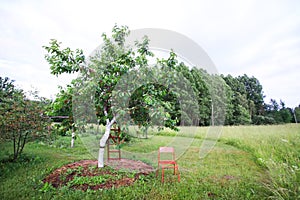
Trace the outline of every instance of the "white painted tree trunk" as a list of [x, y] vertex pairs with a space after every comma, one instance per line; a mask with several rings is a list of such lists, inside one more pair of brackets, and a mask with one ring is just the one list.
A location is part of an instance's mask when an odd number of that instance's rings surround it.
[[115, 116], [109, 123], [109, 119], [107, 122], [105, 132], [101, 139], [100, 140], [100, 145], [98, 157], [98, 168], [100, 168], [104, 167], [104, 160], [105, 146], [110, 134], [110, 131], [111, 127], [115, 121]]

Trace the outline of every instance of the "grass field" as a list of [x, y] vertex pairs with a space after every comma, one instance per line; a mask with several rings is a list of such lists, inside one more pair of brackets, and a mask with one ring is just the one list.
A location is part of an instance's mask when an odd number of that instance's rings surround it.
[[[214, 148], [203, 159], [199, 157], [202, 144], [209, 127], [190, 128], [185, 126], [179, 134], [169, 130], [162, 131], [157, 135], [149, 135], [149, 139], [133, 139], [130, 143], [123, 146], [122, 151], [124, 157], [141, 160], [155, 166], [158, 146], [171, 145], [177, 147], [178, 162], [181, 175], [181, 182], [177, 183], [171, 173], [167, 174], [167, 182], [162, 184], [159, 178], [152, 174], [138, 181], [134, 185], [117, 189], [96, 191], [89, 190], [85, 192], [70, 189], [66, 187], [59, 189], [45, 188], [42, 180], [53, 170], [65, 164], [84, 159], [92, 159], [97, 152], [98, 136], [86, 136], [76, 140], [74, 149], [69, 147], [70, 138], [62, 137], [57, 139], [51, 146], [40, 142], [29, 143], [25, 148], [22, 160], [17, 163], [0, 162], [0, 199], [300, 199], [300, 125], [294, 124], [272, 126], [251, 126], [223, 127], [221, 137], [217, 139]], [[0, 159], [5, 160], [10, 152], [11, 145], [3, 142], [0, 147]], [[90, 146], [90, 151], [86, 150], [86, 145]]]

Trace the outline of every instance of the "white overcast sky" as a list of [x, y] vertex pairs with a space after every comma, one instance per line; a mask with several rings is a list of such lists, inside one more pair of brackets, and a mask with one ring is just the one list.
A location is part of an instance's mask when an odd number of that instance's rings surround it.
[[269, 103], [270, 97], [278, 100], [282, 99], [290, 108], [300, 105], [300, 1], [269, 0], [257, 1], [235, 0], [177, 1], [173, 0], [169, 1], [164, 0], [138, 1], [123, 0], [117, 1], [112, 0], [100, 1], [51, 0], [47, 1], [39, 0], [0, 0], [0, 76], [12, 78], [21, 88], [28, 90], [32, 86], [40, 91], [41, 95], [52, 99], [58, 91], [57, 85], [66, 85], [72, 78], [68, 75], [64, 75], [58, 78], [50, 74], [49, 66], [44, 59], [45, 50], [41, 47], [48, 44], [50, 39], [54, 38], [62, 42], [65, 47], [82, 48], [87, 56], [101, 43], [101, 34], [110, 32], [115, 23], [119, 25], [127, 25], [130, 29], [151, 28], [162, 28], [178, 32], [188, 37], [196, 42], [203, 48], [213, 61], [221, 74], [231, 74], [235, 76], [246, 74], [258, 78], [266, 95], [265, 102]]

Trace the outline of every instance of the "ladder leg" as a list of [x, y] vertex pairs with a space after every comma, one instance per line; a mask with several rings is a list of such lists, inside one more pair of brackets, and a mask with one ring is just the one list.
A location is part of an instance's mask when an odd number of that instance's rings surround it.
[[162, 167], [162, 183], [164, 183], [164, 167]]

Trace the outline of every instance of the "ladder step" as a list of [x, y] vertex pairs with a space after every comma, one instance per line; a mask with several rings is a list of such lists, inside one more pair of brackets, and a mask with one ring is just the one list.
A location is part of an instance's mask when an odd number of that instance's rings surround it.
[[121, 158], [109, 158], [109, 160], [121, 160]]
[[109, 152], [120, 152], [120, 150], [109, 150]]
[[[108, 160], [120, 160], [121, 158], [121, 149], [116, 149], [120, 143], [121, 139], [120, 137], [121, 131], [120, 127], [116, 126], [115, 126], [110, 129], [111, 131], [111, 133], [108, 139], [107, 144], [108, 144], [107, 146]], [[110, 154], [113, 154], [117, 153], [118, 155], [119, 156], [110, 158]]]

